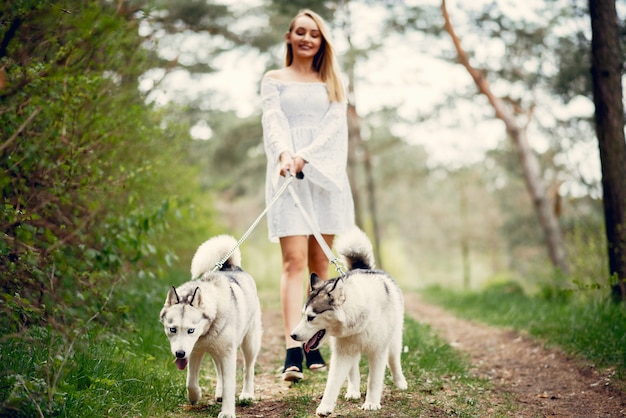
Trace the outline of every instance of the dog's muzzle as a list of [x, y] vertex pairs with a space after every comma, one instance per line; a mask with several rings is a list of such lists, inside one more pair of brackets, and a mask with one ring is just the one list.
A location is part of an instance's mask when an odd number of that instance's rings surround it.
[[175, 353], [176, 358], [175, 362], [179, 370], [184, 370], [186, 367], [188, 363], [188, 358], [187, 360], [185, 351], [180, 350]]

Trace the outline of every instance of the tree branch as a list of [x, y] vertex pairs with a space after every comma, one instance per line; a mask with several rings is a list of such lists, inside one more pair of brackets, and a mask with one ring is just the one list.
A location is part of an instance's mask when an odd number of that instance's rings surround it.
[[[525, 183], [531, 199], [540, 224], [544, 233], [549, 256], [554, 266], [566, 274], [569, 270], [565, 254], [565, 247], [560, 227], [549, 198], [546, 194], [545, 187], [543, 183], [541, 168], [537, 157], [531, 148], [527, 136], [527, 128], [532, 116], [532, 106], [526, 114], [527, 118], [525, 123], [518, 122], [516, 116], [523, 112], [520, 105], [509, 98], [502, 99], [495, 96], [491, 90], [487, 81], [481, 72], [477, 70], [470, 64], [468, 55], [463, 49], [451, 23], [445, 0], [442, 0], [441, 8], [445, 23], [445, 29], [451, 37], [456, 50], [459, 62], [463, 65], [470, 74], [481, 94], [485, 95], [495, 111], [495, 116], [504, 122], [508, 134], [516, 147], [520, 157]], [[507, 99], [511, 103], [512, 108], [506, 106]]]
[[464, 50], [458, 37], [454, 31], [446, 5], [446, 1], [442, 0], [441, 8], [445, 23], [445, 29], [451, 37], [458, 56], [459, 63], [463, 65], [470, 74], [480, 93], [486, 96], [489, 102], [495, 111], [496, 117], [504, 122], [508, 131], [517, 130], [518, 127], [513, 116], [507, 110], [502, 100], [495, 96], [491, 90], [488, 82], [484, 77], [482, 72], [474, 68], [470, 63], [468, 55]]
[[1, 145], [0, 146], [0, 153], [2, 153], [19, 135], [41, 110], [41, 107], [37, 107], [31, 114], [22, 124], [12, 136]]

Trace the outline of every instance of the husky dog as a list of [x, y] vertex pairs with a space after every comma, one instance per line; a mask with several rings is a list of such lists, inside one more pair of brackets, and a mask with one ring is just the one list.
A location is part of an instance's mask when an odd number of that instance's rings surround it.
[[[191, 267], [192, 280], [176, 288], [172, 286], [167, 295], [164, 306], [160, 313], [160, 320], [169, 339], [171, 351], [178, 369], [183, 370], [188, 365], [186, 385], [190, 404], [194, 404], [201, 400], [201, 389], [198, 383], [199, 371], [204, 354], [209, 353], [215, 365], [217, 378], [215, 394], [217, 402], [222, 401], [222, 408], [218, 418], [235, 418], [236, 366], [237, 350], [240, 346], [243, 354], [243, 386], [239, 399], [254, 399], [254, 367], [261, 343], [262, 330], [260, 306], [253, 278], [241, 269], [241, 255], [234, 238], [227, 235], [219, 235], [205, 242], [199, 247], [192, 260]], [[211, 271], [233, 247], [233, 253], [218, 271]]]
[[310, 294], [303, 310], [303, 317], [290, 336], [295, 340], [305, 342], [304, 347], [306, 351], [317, 348], [326, 334], [330, 336], [331, 351], [330, 368], [324, 393], [315, 414], [323, 416], [332, 414], [342, 385], [348, 379], [346, 399], [360, 399], [360, 383], [359, 364], [361, 353], [365, 354], [369, 361], [369, 372], [365, 402], [360, 407], [365, 410], [377, 410], [381, 408], [381, 399], [386, 365], [389, 365], [395, 386], [401, 390], [407, 389], [407, 382], [402, 372], [400, 359], [401, 355], [404, 309], [403, 295], [399, 287], [388, 274], [375, 268], [375, 263], [371, 243], [363, 231], [356, 228], [338, 238], [335, 246], [349, 271], [343, 276], [324, 281], [313, 272], [310, 279]]

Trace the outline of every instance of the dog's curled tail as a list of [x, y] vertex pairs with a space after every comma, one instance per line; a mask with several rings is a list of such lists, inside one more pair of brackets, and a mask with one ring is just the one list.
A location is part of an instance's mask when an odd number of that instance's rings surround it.
[[229, 270], [235, 267], [241, 268], [241, 254], [237, 244], [237, 240], [233, 237], [229, 235], [218, 235], [204, 242], [197, 250], [192, 260], [191, 267], [191, 272], [192, 278], [197, 278], [207, 272], [211, 271], [230, 251], [234, 250], [220, 270]]
[[366, 234], [362, 230], [357, 227], [353, 228], [338, 236], [335, 242], [335, 247], [343, 262], [349, 270], [360, 269], [375, 269], [375, 259], [371, 242]]

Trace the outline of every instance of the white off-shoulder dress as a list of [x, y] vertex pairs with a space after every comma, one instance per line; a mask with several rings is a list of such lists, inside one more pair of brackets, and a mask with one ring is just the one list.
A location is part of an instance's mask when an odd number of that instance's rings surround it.
[[[354, 205], [346, 169], [348, 145], [346, 103], [329, 102], [326, 84], [319, 82], [287, 82], [265, 77], [261, 83], [262, 119], [265, 152], [267, 156], [266, 191], [266, 204], [270, 202], [286, 178], [280, 175], [279, 156], [284, 150], [307, 161], [303, 169], [304, 180], [294, 180], [289, 187], [294, 188], [304, 208], [322, 234], [339, 234], [354, 225]], [[276, 241], [283, 236], [309, 235], [313, 233], [289, 193], [285, 191], [268, 211], [268, 229], [270, 241]]]

